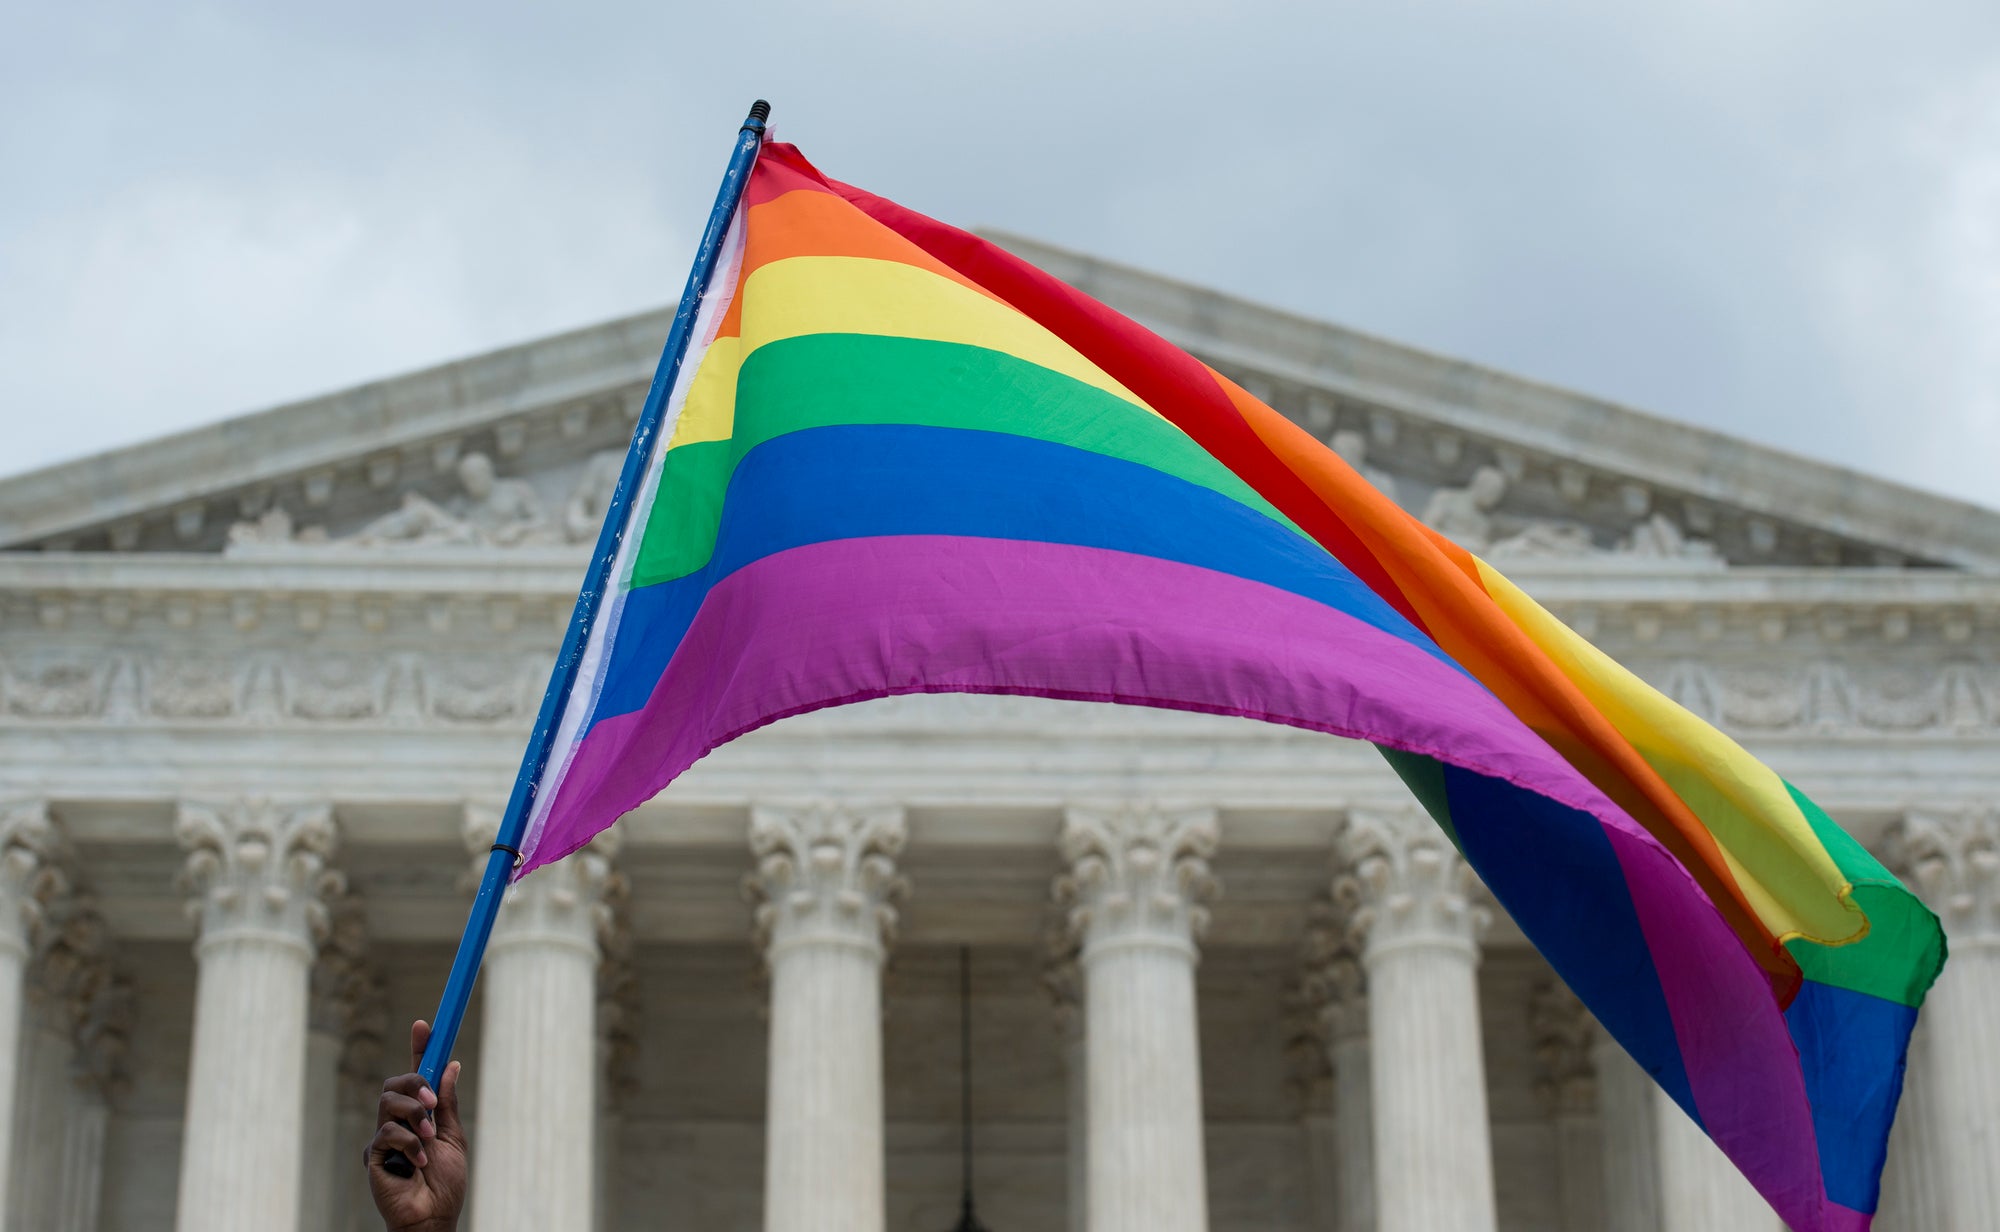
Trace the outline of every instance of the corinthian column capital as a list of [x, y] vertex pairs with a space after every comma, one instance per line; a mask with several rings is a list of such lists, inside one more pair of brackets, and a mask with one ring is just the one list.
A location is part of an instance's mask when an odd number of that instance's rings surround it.
[[[618, 907], [626, 892], [625, 878], [613, 866], [622, 841], [615, 827], [598, 834], [587, 846], [507, 886], [489, 950], [494, 953], [519, 944], [561, 944], [581, 949], [597, 962], [603, 937], [614, 927]], [[502, 805], [489, 801], [468, 801], [464, 807], [461, 833], [469, 858], [469, 882], [476, 885], [486, 869], [503, 814]]]
[[1908, 813], [1891, 828], [1884, 842], [1885, 863], [1911, 881], [1929, 906], [1938, 913], [1954, 946], [1970, 942], [1985, 943], [2000, 942], [2000, 813], [1983, 807], [1958, 810], [1919, 810]]
[[833, 944], [858, 946], [879, 955], [893, 942], [898, 916], [896, 904], [908, 893], [908, 881], [897, 872], [896, 861], [908, 837], [902, 809], [888, 805], [818, 801], [753, 805], [749, 838], [758, 865], [743, 886], [754, 907], [757, 944], [769, 959], [795, 944]]
[[53, 858], [57, 836], [44, 799], [0, 800], [0, 945], [15, 951], [18, 957], [26, 959], [47, 902], [66, 887], [66, 882]]
[[187, 910], [199, 922], [202, 947], [221, 940], [254, 937], [299, 946], [309, 956], [328, 925], [326, 899], [344, 887], [344, 880], [327, 866], [338, 842], [330, 807], [322, 802], [281, 802], [263, 798], [240, 798], [223, 801], [184, 801], [178, 806], [175, 833], [186, 854], [181, 875], [181, 885], [191, 893]]
[[1537, 1063], [1536, 1092], [1546, 1111], [1555, 1116], [1585, 1116], [1595, 1113], [1598, 1100], [1594, 1049], [1599, 1032], [1595, 1019], [1577, 996], [1559, 981], [1552, 978], [1534, 989], [1530, 1015]]
[[1395, 950], [1414, 947], [1438, 947], [1459, 950], [1476, 958], [1478, 944], [1492, 920], [1481, 884], [1441, 830], [1422, 812], [1414, 808], [1352, 810], [1338, 842], [1349, 868], [1335, 879], [1335, 898], [1349, 909], [1352, 930], [1369, 965]]
[[1366, 975], [1353, 937], [1352, 912], [1334, 899], [1322, 898], [1309, 904], [1306, 930], [1301, 951], [1301, 990], [1316, 1008], [1318, 1027], [1324, 1044], [1329, 1047], [1350, 1041], [1366, 1039], [1369, 1027]]
[[1100, 950], [1126, 944], [1164, 945], [1185, 951], [1191, 959], [1209, 921], [1209, 905], [1221, 887], [1208, 865], [1219, 844], [1219, 824], [1214, 809], [1166, 806], [1151, 802], [1119, 802], [1107, 805], [1077, 805], [1066, 810], [1060, 837], [1061, 854], [1069, 867], [1056, 880], [1056, 901], [1067, 910], [1070, 931], [1080, 940], [1085, 964]]

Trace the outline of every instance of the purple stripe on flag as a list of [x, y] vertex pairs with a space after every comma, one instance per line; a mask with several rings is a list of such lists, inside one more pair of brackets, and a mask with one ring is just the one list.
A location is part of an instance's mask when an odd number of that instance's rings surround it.
[[612, 818], [644, 802], [710, 749], [777, 718], [872, 697], [919, 692], [1008, 693], [1127, 703], [1249, 717], [1407, 748], [1534, 790], [1636, 832], [1636, 827], [1480, 685], [1420, 648], [1319, 603], [1265, 584], [1154, 557], [1072, 545], [949, 536], [896, 536], [828, 541], [767, 556], [720, 581], [708, 595], [644, 708], [597, 722], [568, 766], [542, 837], [522, 871], [557, 859], [590, 840], [581, 817]]
[[1816, 1153], [1805, 1148], [1817, 1139], [1796, 1050], [1765, 974], [1742, 948], [1718, 913], [1690, 905], [1691, 877], [1662, 849], [1615, 831], [1610, 835], [1666, 1000], [1698, 1113], [1704, 1128], [1783, 1217], [1800, 1232], [1847, 1232], [1860, 1227], [1826, 1199]]

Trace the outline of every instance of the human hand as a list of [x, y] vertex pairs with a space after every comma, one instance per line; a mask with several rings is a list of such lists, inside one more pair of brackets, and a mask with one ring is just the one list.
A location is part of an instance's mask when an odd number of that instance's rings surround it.
[[[455, 1060], [448, 1065], [435, 1093], [415, 1071], [385, 1081], [378, 1105], [378, 1128], [364, 1155], [371, 1194], [388, 1232], [456, 1232], [468, 1185], [468, 1149], [458, 1109], [457, 1088], [461, 1065]], [[430, 1035], [429, 1024], [418, 1019], [411, 1029], [412, 1071], [417, 1069]], [[389, 1156], [398, 1151], [417, 1169], [410, 1177], [397, 1176], [384, 1165]]]

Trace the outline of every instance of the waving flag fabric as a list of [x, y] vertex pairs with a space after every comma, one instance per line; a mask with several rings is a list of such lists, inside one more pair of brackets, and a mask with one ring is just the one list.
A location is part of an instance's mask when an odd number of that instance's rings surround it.
[[863, 699], [922, 691], [1023, 694], [1245, 716], [1377, 743], [1520, 927], [1603, 1023], [1799, 1232], [1847, 1232], [1868, 1227], [1916, 1009], [1944, 959], [1937, 921], [1861, 847], [1772, 770], [1578, 638], [1494, 570], [1409, 517], [1312, 437], [1189, 355], [991, 244], [821, 175], [793, 147], [769, 144], [760, 155], [661, 432], [531, 818], [523, 871], [571, 852], [719, 745], [778, 718]]

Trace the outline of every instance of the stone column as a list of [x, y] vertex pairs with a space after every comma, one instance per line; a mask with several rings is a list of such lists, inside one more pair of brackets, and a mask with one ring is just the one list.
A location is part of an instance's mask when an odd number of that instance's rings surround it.
[[16, 1159], [9, 1227], [54, 1232], [96, 1232], [109, 1101], [124, 1089], [124, 1059], [133, 1008], [129, 982], [112, 967], [107, 924], [89, 896], [76, 895], [51, 914], [47, 943], [38, 959], [33, 981], [35, 1031], [23, 1052], [26, 1084], [17, 1109]]
[[1475, 876], [1432, 820], [1414, 808], [1351, 813], [1340, 842], [1352, 871], [1340, 878], [1339, 896], [1351, 904], [1369, 989], [1376, 1188], [1380, 1232], [1495, 1232], [1496, 1215], [1476, 967], [1488, 917]]
[[1661, 1232], [1657, 1132], [1654, 1110], [1655, 1083], [1615, 1039], [1601, 1029], [1596, 1032], [1592, 1048], [1592, 1064], [1597, 1076], [1598, 1116], [1601, 1134], [1602, 1191], [1605, 1199], [1605, 1232]]
[[1949, 1232], [1951, 1225], [1947, 1201], [1951, 1185], [1941, 1166], [1939, 1149], [1932, 1141], [1935, 1123], [1927, 1092], [1934, 1084], [1927, 1020], [1920, 1014], [1918, 1027], [1912, 1038], [1903, 1094], [1890, 1139], [1875, 1232]]
[[1984, 809], [1913, 813], [1899, 822], [1886, 844], [1890, 865], [1902, 871], [1942, 921], [1950, 949], [1949, 961], [1920, 1013], [1920, 1069], [1912, 1071], [1918, 1091], [1911, 1104], [1926, 1120], [1921, 1130], [1936, 1163], [1929, 1175], [1942, 1186], [1943, 1232], [1983, 1232], [2000, 1227], [2000, 1056], [1994, 1055], [2000, 1020], [2000, 814]]
[[[477, 1073], [478, 1125], [473, 1140], [471, 1215], [473, 1232], [542, 1232], [554, 1228], [592, 1229], [597, 1178], [593, 1151], [597, 1088], [595, 1015], [601, 931], [609, 920], [609, 900], [622, 886], [611, 866], [618, 839], [613, 829], [562, 861], [541, 868], [508, 888], [489, 943], [482, 974], [482, 1033]], [[498, 809], [475, 803], [467, 807], [464, 832], [475, 875], [483, 872], [501, 816]]]
[[1660, 1177], [1661, 1225], [1670, 1232], [1685, 1228], [1714, 1232], [1784, 1232], [1784, 1224], [1735, 1166], [1679, 1106], [1657, 1088], [1653, 1092]]
[[1054, 1022], [1063, 1052], [1066, 1089], [1066, 1205], [1068, 1232], [1088, 1232], [1088, 1079], [1082, 973], [1078, 959], [1078, 949], [1065, 924], [1056, 928], [1045, 939], [1049, 957], [1042, 981], [1052, 1000]]
[[1368, 1003], [1362, 965], [1351, 941], [1348, 914], [1332, 901], [1320, 901], [1309, 910], [1306, 946], [1307, 980], [1318, 1009], [1320, 1041], [1325, 1050], [1333, 1082], [1331, 1146], [1335, 1208], [1331, 1220], [1322, 1225], [1343, 1232], [1375, 1232], [1376, 1220]]
[[32, 971], [25, 997], [17, 1084], [13, 1114], [13, 1139], [6, 1221], [7, 1229], [46, 1229], [53, 1226], [58, 1172], [61, 1166], [70, 1097], [68, 1032]]
[[618, 1214], [615, 1204], [625, 1102], [637, 1088], [634, 1068], [638, 1047], [638, 981], [631, 958], [632, 936], [622, 900], [614, 902], [612, 918], [602, 938], [604, 954], [598, 972], [597, 1037], [597, 1066], [599, 1077], [599, 1113], [596, 1128], [597, 1225], [600, 1230], [618, 1227]]
[[1531, 1013], [1538, 1065], [1537, 1094], [1555, 1129], [1562, 1232], [1600, 1232], [1605, 1223], [1603, 1188], [1602, 1134], [1597, 1115], [1596, 1075], [1591, 1052], [1598, 1032], [1595, 1021], [1578, 998], [1562, 984], [1553, 979], [1536, 990]]
[[175, 831], [187, 854], [182, 880], [193, 892], [189, 910], [198, 918], [198, 972], [176, 1223], [181, 1232], [269, 1232], [296, 1227], [300, 1203], [309, 977], [318, 938], [326, 928], [324, 898], [340, 881], [326, 866], [337, 839], [328, 806], [241, 799], [220, 803], [182, 802]]
[[896, 922], [895, 903], [907, 890], [894, 865], [907, 837], [903, 817], [896, 807], [817, 803], [757, 806], [752, 809], [750, 843], [758, 868], [745, 885], [755, 904], [755, 930], [770, 972], [770, 1021], [764, 1226], [768, 1232], [883, 1232], [885, 1221], [881, 970]]
[[342, 1139], [342, 1068], [353, 1016], [367, 983], [365, 918], [359, 903], [350, 895], [340, 895], [329, 909], [330, 929], [311, 974], [307, 1040], [305, 1128], [301, 1140], [300, 1232], [343, 1232], [341, 1192], [352, 1168], [353, 1144]]
[[338, 1232], [373, 1232], [372, 1223], [377, 1222], [364, 1170], [353, 1165], [354, 1144], [367, 1142], [374, 1132], [376, 1108], [383, 1076], [407, 1063], [407, 1024], [400, 1024], [397, 1059], [391, 1062], [384, 1044], [392, 1033], [388, 1025], [386, 981], [372, 962], [364, 967], [365, 975], [351, 993], [337, 1079], [338, 1112], [335, 1119], [337, 1165], [334, 1177], [334, 1229]]
[[10, 1209], [8, 1166], [14, 1153], [13, 1138], [18, 1078], [17, 1067], [23, 1041], [25, 975], [43, 904], [64, 884], [48, 858], [56, 840], [44, 800], [15, 800], [0, 802], [0, 1212]]
[[1059, 840], [1069, 870], [1057, 879], [1057, 900], [1068, 907], [1071, 934], [1078, 939], [1085, 986], [1089, 1140], [1088, 1223], [1091, 1232], [1204, 1232], [1207, 1227], [1205, 1156], [1194, 975], [1198, 945], [1217, 886], [1207, 864], [1219, 841], [1214, 811], [1120, 804], [1107, 807], [1080, 807], [1067, 810]]
[[1298, 1120], [1310, 1214], [1310, 1228], [1328, 1232], [1339, 1227], [1338, 1155], [1339, 1145], [1334, 1115], [1334, 1077], [1321, 1021], [1325, 987], [1315, 978], [1309, 958], [1296, 986], [1285, 995], [1284, 1014], [1287, 1036], [1285, 1050], [1288, 1095]]

